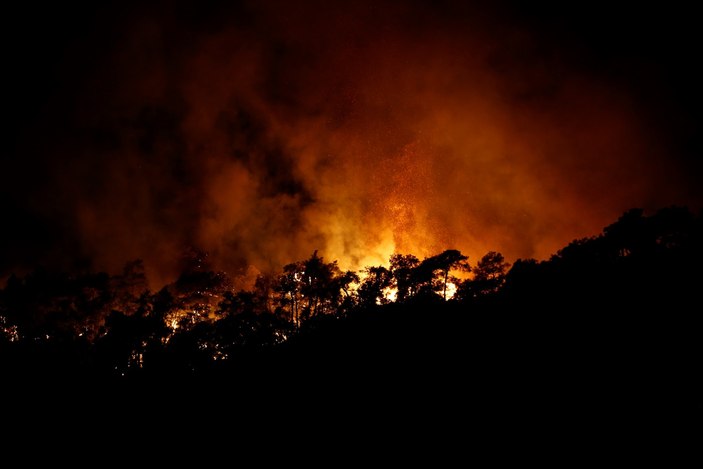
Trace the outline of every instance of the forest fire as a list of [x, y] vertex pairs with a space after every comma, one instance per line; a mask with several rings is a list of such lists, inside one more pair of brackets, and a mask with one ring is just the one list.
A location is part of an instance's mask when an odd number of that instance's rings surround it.
[[[41, 120], [16, 138], [43, 135], [16, 144], [25, 152], [19, 160], [39, 162], [32, 167], [18, 163], [2, 186], [27, 197], [8, 196], [13, 210], [38, 229], [23, 234], [8, 232], [8, 246], [22, 247], [29, 238], [40, 240], [21, 259], [16, 248], [4, 256], [3, 274], [38, 262], [69, 269], [75, 264], [115, 273], [129, 260], [143, 259], [153, 289], [172, 282], [180, 272], [179, 253], [191, 247], [208, 252], [219, 270], [272, 272], [317, 250], [346, 270], [386, 264], [393, 252], [411, 252], [422, 258], [453, 245], [474, 260], [489, 250], [499, 250], [508, 259], [545, 258], [573, 238], [592, 234], [624, 210], [645, 201], [648, 209], [698, 195], [696, 175], [671, 158], [669, 133], [652, 131], [660, 112], [644, 112], [633, 92], [600, 70], [583, 75], [578, 56], [565, 54], [566, 46], [549, 40], [522, 24], [496, 15], [496, 29], [488, 28], [481, 8], [450, 2], [435, 9], [420, 5], [401, 7], [394, 2], [376, 2], [369, 16], [366, 2], [323, 11], [305, 1], [294, 7], [266, 1], [224, 9], [197, 28], [187, 17], [163, 15], [151, 10], [116, 16], [90, 43], [100, 51], [81, 73], [63, 81], [63, 94], [44, 106]], [[241, 15], [258, 19], [250, 24], [226, 22]], [[31, 168], [44, 168], [36, 178]]]
[[[523, 438], [537, 421], [560, 435], [537, 432], [541, 442], [585, 442], [587, 453], [599, 442], [626, 448], [622, 436], [642, 435], [657, 443], [701, 418], [703, 389], [694, 378], [701, 365], [703, 257], [703, 73], [697, 63], [700, 25], [694, 6], [607, 3], [359, 0], [352, 2], [246, 0], [107, 2], [11, 2], [3, 7], [3, 137], [0, 141], [0, 368], [9, 433], [40, 449], [57, 428], [85, 427], [100, 438], [116, 428], [166, 423], [169, 435], [190, 435], [192, 428], [235, 430], [275, 446], [297, 435], [301, 422], [340, 443], [359, 424], [373, 442], [397, 434], [401, 441], [469, 441], [473, 430], [507, 448], [511, 444], [497, 429]], [[682, 431], [675, 450], [697, 438]], [[300, 441], [318, 443], [313, 431]]]

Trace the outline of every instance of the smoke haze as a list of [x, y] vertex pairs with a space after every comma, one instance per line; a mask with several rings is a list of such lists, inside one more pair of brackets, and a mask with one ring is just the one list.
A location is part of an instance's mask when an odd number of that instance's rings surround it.
[[[208, 252], [216, 268], [234, 273], [268, 271], [309, 256], [314, 250], [348, 270], [385, 263], [394, 251], [425, 257], [449, 248], [460, 249], [473, 265], [488, 250], [501, 251], [510, 263], [519, 258], [546, 258], [575, 238], [594, 235], [630, 207], [653, 209], [672, 204], [700, 205], [698, 149], [687, 146], [694, 128], [686, 108], [682, 110], [655, 54], [628, 51], [615, 33], [620, 25], [605, 23], [604, 39], [592, 32], [564, 30], [561, 22], [575, 18], [571, 14], [531, 15], [509, 4], [487, 10], [457, 2], [353, 2], [332, 6], [325, 2], [267, 2], [157, 4], [95, 8], [53, 47], [49, 33], [27, 40], [39, 65], [19, 52], [11, 54], [19, 94], [10, 101], [18, 121], [11, 127], [2, 177], [5, 212], [12, 222], [3, 237], [3, 272], [38, 264], [117, 271], [128, 260], [143, 258], [155, 285], [172, 280], [179, 270], [180, 255], [191, 246]], [[24, 73], [39, 74], [27, 83]], [[36, 27], [49, 27], [47, 18]]]

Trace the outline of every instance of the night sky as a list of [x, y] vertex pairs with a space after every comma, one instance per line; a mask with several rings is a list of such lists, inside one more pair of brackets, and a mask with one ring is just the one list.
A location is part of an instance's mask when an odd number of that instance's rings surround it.
[[701, 151], [700, 29], [692, 8], [677, 4], [614, 6], [609, 2], [491, 2], [490, 8], [457, 1], [408, 2], [374, 1], [108, 2], [11, 6], [2, 15], [3, 103], [4, 116], [0, 176], [0, 278], [37, 267], [118, 271], [126, 261], [143, 258], [154, 287], [175, 278], [184, 252], [193, 247], [209, 252], [214, 267], [249, 277], [310, 256], [313, 250], [351, 270], [384, 263], [393, 252], [428, 256], [450, 248], [462, 250], [473, 264], [488, 250], [501, 251], [510, 263], [519, 258], [545, 259], [575, 238], [595, 235], [630, 207], [652, 211], [670, 205], [703, 206]]

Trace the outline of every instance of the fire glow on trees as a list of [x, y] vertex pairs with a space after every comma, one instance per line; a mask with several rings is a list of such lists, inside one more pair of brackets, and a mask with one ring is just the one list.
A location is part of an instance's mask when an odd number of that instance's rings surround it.
[[[325, 6], [317, 2], [213, 2], [198, 8], [186, 1], [168, 8], [107, 3], [78, 27], [53, 49], [34, 46], [52, 61], [30, 82], [37, 97], [16, 106], [31, 115], [11, 140], [16, 162], [2, 175], [1, 186], [19, 220], [17, 232], [4, 233], [3, 273], [37, 262], [115, 272], [129, 259], [143, 259], [154, 288], [172, 281], [180, 271], [178, 252], [191, 245], [208, 252], [219, 270], [241, 273], [241, 282], [250, 286], [259, 272], [278, 272], [285, 264], [317, 250], [345, 270], [385, 264], [393, 253], [412, 252], [422, 258], [454, 246], [474, 260], [489, 250], [498, 249], [509, 260], [546, 257], [572, 239], [594, 233], [628, 207], [650, 208], [677, 203], [700, 203], [699, 169], [673, 155], [676, 122], [658, 104], [672, 97], [655, 74], [631, 74], [625, 62], [612, 63], [624, 53], [615, 29], [594, 28], [614, 41], [606, 55], [598, 38], [577, 28], [598, 16], [594, 11], [581, 23], [565, 11], [539, 20], [509, 4], [486, 10], [463, 2], [399, 2], [381, 1]], [[564, 18], [573, 31], [549, 21]], [[635, 39], [649, 43], [641, 30], [634, 30]], [[641, 65], [659, 70], [644, 57]]]

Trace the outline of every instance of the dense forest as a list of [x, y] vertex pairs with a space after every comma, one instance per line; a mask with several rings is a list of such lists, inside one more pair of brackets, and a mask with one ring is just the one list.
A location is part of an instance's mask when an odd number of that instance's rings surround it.
[[22, 383], [56, 387], [72, 383], [104, 383], [127, 392], [157, 384], [161, 390], [217, 384], [209, 389], [263, 393], [294, 406], [309, 393], [328, 400], [356, 395], [393, 402], [394, 396], [431, 396], [444, 411], [456, 412], [469, 402], [483, 402], [485, 412], [544, 412], [589, 415], [606, 411], [631, 418], [700, 419], [703, 408], [700, 378], [703, 362], [701, 286], [703, 258], [703, 217], [684, 207], [668, 207], [649, 215], [632, 208], [596, 236], [575, 240], [546, 260], [520, 259], [510, 265], [499, 252], [489, 252], [476, 262], [451, 249], [421, 260], [412, 254], [393, 254], [387, 266], [370, 266], [358, 272], [344, 271], [315, 252], [307, 259], [288, 264], [278, 275], [259, 276], [253, 289], [235, 291], [227, 274], [209, 269], [206, 253], [194, 252], [178, 280], [157, 291], [149, 291], [142, 261], [127, 262], [121, 274], [54, 272], [39, 268], [24, 276], [11, 276], [0, 293], [0, 355], [5, 392]]

